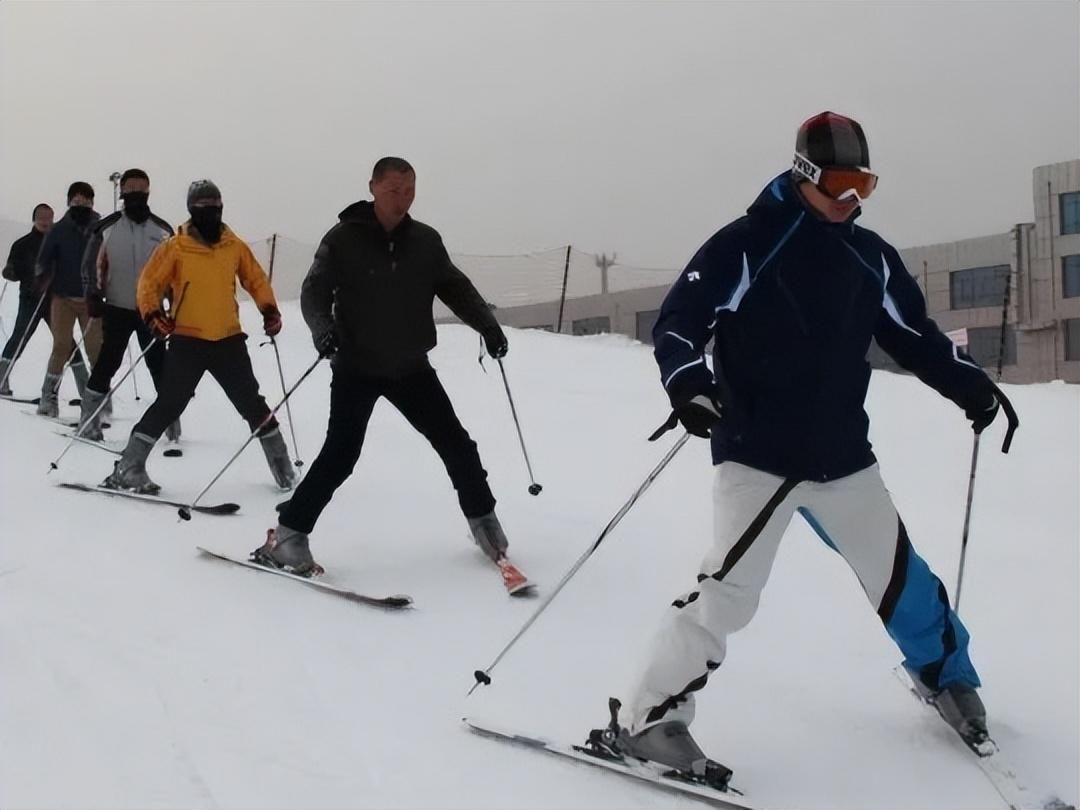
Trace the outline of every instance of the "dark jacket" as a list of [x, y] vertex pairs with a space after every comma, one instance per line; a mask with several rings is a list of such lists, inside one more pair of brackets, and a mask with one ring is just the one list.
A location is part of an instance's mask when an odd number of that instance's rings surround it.
[[35, 228], [25, 235], [16, 240], [11, 246], [8, 258], [2, 272], [3, 278], [20, 283], [20, 296], [35, 297], [34, 286], [35, 265], [45, 234]]
[[81, 227], [74, 222], [69, 209], [63, 217], [53, 225], [46, 235], [37, 259], [36, 276], [39, 281], [44, 278], [50, 279], [49, 288], [53, 295], [72, 298], [83, 298], [87, 294], [82, 275], [82, 258], [99, 216], [95, 211], [85, 227]]
[[301, 302], [303, 316], [316, 340], [333, 327], [342, 342], [333, 365], [367, 375], [396, 377], [428, 366], [427, 354], [437, 343], [431, 305], [437, 295], [462, 321], [484, 335], [500, 329], [490, 309], [468, 278], [452, 262], [436, 230], [407, 216], [392, 233], [387, 233], [376, 219], [372, 202], [361, 201], [347, 207], [339, 216], [339, 222], [323, 237], [302, 287]]
[[[991, 381], [966, 354], [957, 350], [928, 316], [922, 294], [895, 249], [875, 233], [852, 223], [830, 224], [816, 218], [787, 174], [774, 179], [744, 215], [711, 237], [695, 255], [666, 298], [654, 329], [655, 354], [672, 404], [680, 405], [699, 393], [715, 393], [722, 404], [722, 418], [711, 439], [714, 463], [730, 460], [782, 476], [805, 480], [826, 481], [849, 475], [874, 463], [864, 404], [871, 373], [866, 356], [872, 338], [903, 367], [964, 409], [993, 405]], [[704, 363], [703, 348], [713, 336], [715, 380]]]

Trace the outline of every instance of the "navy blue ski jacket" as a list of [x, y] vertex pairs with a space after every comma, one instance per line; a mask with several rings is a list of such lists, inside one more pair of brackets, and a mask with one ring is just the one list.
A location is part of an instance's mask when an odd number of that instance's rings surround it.
[[[875, 233], [849, 222], [834, 225], [818, 218], [805, 202], [787, 173], [773, 180], [743, 216], [714, 234], [697, 252], [666, 297], [653, 332], [656, 359], [671, 402], [676, 408], [700, 393], [715, 397], [722, 405], [722, 419], [711, 432], [714, 464], [729, 460], [792, 479], [829, 482], [874, 464], [864, 403], [871, 372], [866, 356], [872, 338], [903, 367], [963, 409], [991, 407], [995, 397], [987, 374], [947, 339], [928, 316], [923, 296], [895, 249]], [[715, 378], [705, 363], [704, 348], [712, 337]]]

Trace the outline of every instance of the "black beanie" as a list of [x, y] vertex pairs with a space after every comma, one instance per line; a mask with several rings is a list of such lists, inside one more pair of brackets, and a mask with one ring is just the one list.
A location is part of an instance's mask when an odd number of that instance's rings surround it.
[[870, 164], [867, 140], [861, 126], [854, 120], [827, 110], [807, 120], [799, 127], [795, 152], [821, 168], [834, 167], [870, 169]]

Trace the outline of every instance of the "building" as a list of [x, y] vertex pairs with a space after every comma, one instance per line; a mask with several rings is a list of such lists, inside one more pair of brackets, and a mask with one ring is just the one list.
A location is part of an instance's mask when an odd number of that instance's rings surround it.
[[[932, 318], [958, 343], [963, 344], [978, 362], [993, 373], [1000, 368], [1003, 381], [1016, 383], [1041, 382], [1059, 379], [1080, 384], [1080, 159], [1033, 169], [1033, 223], [1021, 223], [1004, 233], [900, 250], [904, 262], [924, 292]], [[669, 285], [659, 286], [499, 309], [499, 320], [506, 325], [555, 331], [561, 312], [563, 332], [581, 335], [615, 331], [651, 343], [651, 328]], [[874, 367], [895, 368], [890, 359], [874, 346], [869, 356]]]

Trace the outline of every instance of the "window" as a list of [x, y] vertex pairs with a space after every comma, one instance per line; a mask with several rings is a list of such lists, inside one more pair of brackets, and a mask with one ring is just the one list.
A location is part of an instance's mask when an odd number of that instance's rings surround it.
[[1080, 233], [1080, 191], [1060, 194], [1060, 206], [1061, 234], [1064, 235]]
[[950, 273], [950, 309], [954, 310], [994, 306], [1000, 308], [1003, 304], [1011, 268], [1007, 265], [996, 266], [967, 269]]
[[1080, 296], [1080, 254], [1065, 256], [1062, 259], [1062, 279], [1063, 297], [1067, 298]]
[[652, 330], [660, 311], [656, 310], [640, 311], [636, 313], [636, 338], [643, 343], [651, 345], [653, 341], [652, 336]]
[[606, 316], [601, 316], [574, 320], [572, 326], [572, 333], [577, 336], [598, 334], [610, 332], [610, 319]]
[[[1001, 328], [997, 326], [987, 327], [967, 328], [968, 341], [967, 352], [979, 365], [985, 368], [996, 368], [1001, 350]], [[1016, 337], [1012, 327], [1006, 326], [1003, 365], [1016, 365]]]
[[1065, 328], [1065, 361], [1080, 361], [1080, 318], [1074, 318], [1064, 320]]

